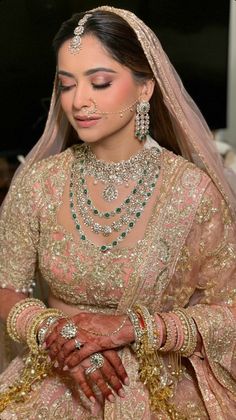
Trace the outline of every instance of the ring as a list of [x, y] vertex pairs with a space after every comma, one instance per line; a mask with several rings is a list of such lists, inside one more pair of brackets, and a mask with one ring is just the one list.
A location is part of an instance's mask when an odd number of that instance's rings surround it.
[[94, 372], [98, 369], [102, 367], [104, 363], [104, 358], [102, 354], [100, 353], [94, 353], [94, 354], [90, 356], [90, 358], [91, 366], [89, 367], [85, 370], [85, 374], [88, 375]]
[[76, 337], [74, 341], [75, 341], [75, 349], [76, 349], [80, 350], [81, 348], [81, 346], [82, 348], [84, 344], [80, 342]]
[[60, 335], [64, 338], [68, 340], [74, 338], [75, 338], [77, 332], [77, 328], [75, 324], [71, 322], [65, 324], [60, 332]]
[[103, 366], [104, 362], [104, 358], [102, 354], [100, 353], [94, 353], [94, 354], [90, 356], [90, 359], [91, 365], [97, 368], [99, 368]]
[[88, 375], [96, 371], [98, 369], [96, 367], [92, 366], [88, 367], [85, 371], [85, 374]]

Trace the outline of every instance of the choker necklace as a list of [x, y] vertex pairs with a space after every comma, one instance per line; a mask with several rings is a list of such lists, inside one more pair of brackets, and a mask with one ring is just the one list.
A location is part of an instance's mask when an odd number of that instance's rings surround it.
[[124, 184], [128, 187], [129, 185], [129, 181], [138, 181], [143, 175], [145, 169], [149, 167], [150, 155], [149, 149], [143, 149], [131, 157], [127, 160], [123, 160], [117, 163], [113, 162], [106, 162], [106, 161], [97, 159], [95, 155], [88, 145], [84, 145], [84, 157], [83, 162], [80, 160], [83, 177], [88, 176], [92, 176], [94, 179], [94, 184], [96, 184], [100, 181], [104, 185], [104, 189], [102, 193], [102, 196], [105, 201], [110, 202], [118, 198], [118, 190], [117, 186]]

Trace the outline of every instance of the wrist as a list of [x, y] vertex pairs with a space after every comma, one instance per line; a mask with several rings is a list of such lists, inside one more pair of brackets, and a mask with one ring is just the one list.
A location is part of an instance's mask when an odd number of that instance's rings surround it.
[[135, 338], [134, 333], [134, 329], [132, 324], [127, 315], [123, 315], [119, 317], [120, 319], [120, 323], [124, 322], [124, 326], [123, 327], [114, 338], [119, 342], [119, 345], [127, 345], [133, 342], [134, 342]]

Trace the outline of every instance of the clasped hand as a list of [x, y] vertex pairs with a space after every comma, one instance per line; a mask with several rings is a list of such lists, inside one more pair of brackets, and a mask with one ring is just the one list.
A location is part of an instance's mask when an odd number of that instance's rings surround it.
[[[45, 344], [51, 359], [59, 369], [67, 370], [69, 375], [73, 378], [87, 397], [94, 403], [96, 396], [93, 390], [93, 385], [96, 384], [102, 394], [102, 396], [110, 401], [114, 401], [114, 397], [111, 388], [121, 397], [125, 396], [122, 383], [128, 385], [128, 376], [118, 355], [117, 350], [133, 341], [133, 329], [129, 320], [123, 315], [107, 315], [87, 313], [80, 313], [68, 319], [60, 319], [52, 331], [46, 338]], [[102, 353], [104, 360], [103, 366], [86, 376], [86, 369], [91, 366], [90, 357], [93, 353]], [[70, 322], [74, 323], [77, 328], [77, 336], [71, 339], [66, 339], [61, 335], [61, 331], [64, 325]], [[75, 349], [75, 338], [83, 345], [80, 349]], [[118, 328], [123, 324], [122, 329]], [[117, 330], [116, 334], [111, 333]], [[92, 331], [93, 333], [87, 332]]]

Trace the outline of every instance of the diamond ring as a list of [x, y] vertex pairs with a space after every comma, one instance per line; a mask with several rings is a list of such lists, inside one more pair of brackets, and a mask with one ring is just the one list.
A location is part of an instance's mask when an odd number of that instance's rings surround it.
[[80, 342], [76, 337], [74, 341], [75, 343], [75, 349], [76, 349], [80, 350], [81, 348], [81, 346], [82, 348], [84, 344]]
[[102, 367], [104, 363], [104, 358], [102, 354], [100, 353], [94, 353], [94, 354], [90, 356], [90, 358], [91, 366], [89, 367], [85, 370], [85, 374], [88, 375], [94, 372], [98, 369]]
[[75, 338], [77, 332], [77, 328], [75, 324], [71, 322], [65, 324], [60, 332], [60, 335], [64, 338], [68, 340], [74, 338]]

